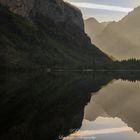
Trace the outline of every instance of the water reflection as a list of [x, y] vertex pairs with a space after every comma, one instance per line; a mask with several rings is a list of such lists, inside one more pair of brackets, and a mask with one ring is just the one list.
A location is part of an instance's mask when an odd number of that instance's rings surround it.
[[0, 86], [0, 140], [12, 140], [10, 139], [18, 140], [44, 140], [48, 139], [51, 140], [56, 140], [61, 136], [65, 136], [78, 129], [81, 127], [82, 122], [84, 115], [84, 108], [86, 104], [90, 101], [91, 96], [91, 92], [95, 91], [95, 92], [102, 88], [100, 86], [104, 85], [110, 81], [110, 78], [106, 78], [105, 80], [100, 79], [103, 77], [98, 77], [94, 74], [76, 73], [78, 74], [72, 73], [67, 74], [63, 73], [52, 73], [48, 74], [40, 74], [42, 75], [34, 74], [11, 74], [0, 77], [3, 82]]
[[100, 90], [96, 95], [91, 98], [91, 100], [90, 104], [86, 107], [85, 112], [85, 118], [92, 121], [96, 119], [96, 117], [101, 116], [105, 117], [106, 116], [117, 117], [121, 118], [124, 122], [128, 124], [128, 126], [132, 127], [135, 131], [140, 132], [140, 108], [139, 110], [140, 102], [140, 82], [135, 82], [135, 83], [127, 81], [117, 80], [105, 87]]
[[140, 139], [140, 135], [133, 131], [134, 130], [126, 125], [121, 119], [117, 118], [111, 118], [99, 117], [94, 121], [89, 121], [84, 119], [83, 123], [81, 128], [77, 133], [73, 134], [63, 140], [74, 140], [78, 139], [79, 140], [79, 138], [83, 139], [87, 139], [87, 140], [94, 137], [94, 139], [101, 140], [138, 140]]
[[[112, 93], [112, 87], [110, 88], [115, 83], [119, 84], [124, 83], [119, 80], [111, 84], [112, 79], [120, 79], [118, 78], [127, 79], [134, 81], [140, 79], [139, 74], [135, 74], [131, 73], [127, 75], [128, 74], [120, 73], [116, 74], [110, 73], [73, 73], [63, 73], [59, 72], [57, 73], [42, 74], [34, 73], [30, 74], [26, 73], [13, 73], [0, 76], [0, 140], [56, 140], [68, 135], [78, 130], [83, 128], [82, 121], [84, 125], [85, 124], [92, 124], [99, 120], [98, 116], [107, 117], [117, 117], [122, 119], [128, 126], [138, 131], [140, 127], [138, 126], [139, 118], [140, 118], [138, 113], [139, 111], [138, 107], [139, 95], [134, 93], [133, 97], [131, 93], [135, 91], [139, 91], [140, 86], [138, 82], [134, 87], [135, 90], [130, 89], [132, 83], [122, 85], [127, 85], [125, 89], [129, 89], [127, 92], [121, 93], [120, 84], [118, 87], [114, 86]], [[96, 129], [91, 131], [97, 134]], [[133, 119], [132, 114], [135, 114], [135, 119]], [[114, 131], [118, 131], [118, 128], [115, 127]], [[127, 127], [122, 125], [118, 127]], [[104, 128], [106, 131], [110, 128]], [[95, 139], [94, 135], [91, 139]], [[91, 99], [91, 101], [88, 105], [88, 103]], [[110, 123], [113, 125], [113, 121]], [[126, 111], [128, 113], [123, 113]]]
[[140, 138], [140, 133], [139, 135], [140, 129], [140, 108], [139, 110], [140, 102], [140, 82], [133, 82], [118, 80], [113, 80], [112, 82], [103, 88], [91, 97], [91, 100], [89, 104], [85, 107], [85, 111], [84, 120], [81, 129], [76, 133], [72, 135], [75, 138], [80, 136], [81, 137], [96, 137], [97, 140], [127, 140], [139, 140]]

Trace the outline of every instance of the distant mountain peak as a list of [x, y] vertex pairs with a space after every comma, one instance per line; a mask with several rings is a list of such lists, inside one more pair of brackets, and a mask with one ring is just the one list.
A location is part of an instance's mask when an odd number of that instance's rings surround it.
[[96, 26], [92, 24], [92, 26], [88, 26], [90, 25], [86, 23], [88, 25], [84, 26], [88, 29], [86, 29], [87, 33], [91, 38], [92, 42], [96, 44], [99, 48], [110, 55], [116, 57], [114, 58], [121, 59], [136, 58], [140, 59], [140, 17], [140, 6], [138, 7], [137, 7], [132, 11], [127, 14], [124, 18], [117, 22], [110, 22], [106, 24], [102, 23], [102, 25], [105, 25], [103, 30], [98, 34], [96, 33], [94, 29]]
[[95, 18], [92, 17], [87, 19], [84, 21], [91, 22], [95, 22], [99, 23], [99, 21]]
[[91, 38], [91, 36], [94, 37], [98, 35], [99, 33], [100, 35], [100, 31], [101, 33], [104, 28], [105, 27], [94, 18], [92, 17], [93, 18], [89, 18], [84, 21], [85, 25], [85, 31]]

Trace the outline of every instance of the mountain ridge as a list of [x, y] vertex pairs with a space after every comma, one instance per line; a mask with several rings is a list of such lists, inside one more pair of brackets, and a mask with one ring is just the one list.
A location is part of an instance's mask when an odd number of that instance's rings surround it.
[[[140, 27], [139, 29], [140, 22], [139, 18], [140, 14], [140, 7], [138, 7], [136, 8], [126, 16], [119, 21], [117, 22], [112, 22], [107, 25], [101, 33], [95, 36], [90, 36], [93, 44], [94, 42], [102, 51], [106, 52], [110, 55], [120, 60], [124, 59], [135, 58], [139, 59], [140, 57], [139, 53], [140, 49], [140, 37], [139, 39], [140, 33]], [[89, 32], [88, 34], [90, 34]]]

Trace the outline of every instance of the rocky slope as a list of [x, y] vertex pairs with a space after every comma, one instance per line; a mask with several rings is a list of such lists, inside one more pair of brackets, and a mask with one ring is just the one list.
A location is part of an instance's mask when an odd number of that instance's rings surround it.
[[69, 20], [73, 22], [78, 26], [82, 28], [83, 28], [83, 24], [82, 15], [80, 11], [80, 10], [75, 7], [74, 7], [67, 3], [65, 3], [61, 0], [0, 0], [0, 2], [1, 4], [9, 7], [10, 11], [12, 11], [14, 13], [31, 19], [35, 17], [37, 13], [39, 13], [51, 19], [57, 23], [60, 22], [66, 22], [64, 21]]
[[[78, 9], [67, 3], [65, 3], [61, 0], [42, 0], [44, 1], [36, 0], [32, 0], [28, 1], [24, 0], [20, 1], [12, 0], [1, 0], [0, 13], [1, 20], [0, 21], [0, 47], [3, 51], [0, 52], [1, 63], [1, 67], [12, 68], [14, 67], [19, 68], [27, 67], [31, 68], [42, 67], [67, 68], [87, 67], [92, 66], [96, 67], [98, 65], [105, 64], [111, 62], [110, 58], [103, 53], [98, 48], [91, 44], [90, 40], [84, 32], [84, 26], [81, 12]], [[8, 7], [9, 11], [3, 5]]]

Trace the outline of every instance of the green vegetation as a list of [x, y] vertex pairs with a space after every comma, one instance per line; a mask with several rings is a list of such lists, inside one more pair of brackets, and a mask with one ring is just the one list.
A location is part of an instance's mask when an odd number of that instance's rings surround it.
[[115, 61], [108, 67], [110, 70], [114, 70], [129, 71], [140, 71], [140, 60], [138, 60], [134, 58], [131, 58], [133, 59], [119, 61]]

